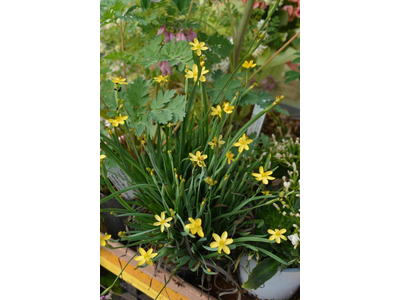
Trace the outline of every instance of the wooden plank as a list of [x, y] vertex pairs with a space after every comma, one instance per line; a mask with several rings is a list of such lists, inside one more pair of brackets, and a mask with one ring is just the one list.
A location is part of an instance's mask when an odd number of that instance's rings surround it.
[[[155, 277], [154, 278], [155, 269], [155, 265], [143, 268], [135, 269], [137, 266], [137, 262], [132, 260], [122, 274], [122, 279], [127, 282], [153, 299], [158, 295], [159, 291], [163, 288], [165, 280], [169, 280], [170, 272], [159, 269]], [[208, 298], [206, 293], [202, 293], [201, 290], [183, 281], [175, 275], [171, 280], [158, 299], [163, 300], [207, 300], [205, 299], [214, 300], [216, 299], [212, 297]], [[108, 249], [104, 247], [100, 247], [100, 264], [111, 272], [116, 275], [120, 274], [121, 268], [118, 258], [120, 258], [122, 267], [136, 254], [133, 250], [124, 248], [116, 249]], [[118, 243], [108, 243], [114, 247], [119, 247], [124, 245]], [[151, 287], [150, 284], [151, 279], [152, 280]]]

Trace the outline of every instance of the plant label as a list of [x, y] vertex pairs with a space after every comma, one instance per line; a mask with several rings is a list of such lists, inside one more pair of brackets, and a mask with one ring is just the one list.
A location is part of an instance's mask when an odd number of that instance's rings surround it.
[[[250, 126], [247, 131], [247, 132], [248, 137], [251, 133], [256, 132], [256, 139], [260, 134], [266, 115], [265, 113], [264, 115], [260, 117], [257, 121]], [[264, 109], [259, 106], [260, 105], [255, 105], [253, 109], [253, 110], [251, 118], [252, 118], [258, 114], [258, 113]], [[264, 102], [267, 100], [263, 100]]]
[[[106, 171], [109, 179], [114, 185], [117, 189], [117, 190], [121, 190], [132, 186], [127, 182], [131, 180], [130, 179], [126, 173], [118, 166], [115, 166]], [[135, 194], [133, 190], [131, 190], [124, 193], [122, 193], [123, 197], [127, 200], [130, 200], [135, 199]]]

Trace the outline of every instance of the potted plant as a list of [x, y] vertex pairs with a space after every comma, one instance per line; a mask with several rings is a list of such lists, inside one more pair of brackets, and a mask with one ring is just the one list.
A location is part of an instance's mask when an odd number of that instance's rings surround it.
[[[114, 6], [103, 11], [102, 20], [116, 22], [122, 37], [122, 52], [105, 54], [103, 60], [121, 59], [124, 63], [119, 76], [115, 76], [101, 84], [101, 172], [102, 190], [107, 193], [101, 199], [101, 212], [122, 220], [126, 230], [118, 231], [118, 238], [105, 235], [101, 237], [101, 245], [111, 250], [115, 248], [113, 242], [122, 242], [118, 246], [137, 250], [136, 260], [139, 268], [154, 264], [171, 269], [170, 275], [164, 287], [180, 269], [185, 268], [196, 274], [201, 279], [200, 286], [209, 291], [212, 277], [222, 276], [233, 285], [235, 292], [241, 292], [241, 287], [231, 272], [237, 269], [241, 255], [249, 249], [277, 261], [284, 267], [291, 263], [266, 249], [262, 244], [275, 244], [266, 235], [249, 230], [248, 225], [257, 210], [282, 200], [278, 197], [261, 194], [263, 188], [251, 174], [262, 165], [267, 171], [272, 155], [256, 157], [250, 165], [245, 158], [253, 142], [246, 133], [247, 129], [268, 111], [277, 110], [283, 97], [279, 96], [274, 99], [266, 92], [254, 93], [254, 85], [249, 83], [250, 72], [259, 68], [251, 59], [252, 54], [262, 42], [263, 35], [257, 32], [252, 33], [251, 40], [246, 42], [247, 50], [240, 51], [240, 58], [230, 74], [219, 71], [211, 72], [209, 67], [218, 58], [228, 55], [218, 47], [221, 43], [214, 38], [197, 39], [183, 39], [183, 34], [189, 34], [188, 24], [179, 27], [176, 21], [168, 19], [154, 38], [149, 39], [148, 45], [139, 50], [135, 48], [135, 55], [129, 54], [124, 48], [124, 31], [136, 6], [125, 9]], [[245, 123], [237, 123], [235, 117], [243, 107], [250, 104], [261, 104], [262, 111]], [[261, 29], [267, 29], [268, 21], [279, 5], [276, 1], [270, 8]], [[141, 4], [144, 12], [148, 9], [149, 0]], [[112, 178], [116, 173], [121, 181], [117, 184]], [[106, 205], [113, 198], [119, 205]], [[268, 171], [274, 173], [278, 167], [271, 167]], [[192, 11], [188, 8], [186, 20]], [[138, 69], [131, 74], [126, 70]], [[134, 198], [128, 195], [134, 191]]]
[[282, 170], [286, 175], [273, 181], [277, 182], [267, 187], [261, 192], [272, 197], [278, 196], [280, 200], [269, 207], [259, 207], [256, 212], [256, 219], [260, 220], [254, 232], [258, 234], [269, 234], [269, 239], [277, 242], [272, 244], [263, 244], [263, 248], [289, 261], [289, 265], [280, 265], [277, 261], [265, 256], [261, 253], [256, 253], [249, 251], [241, 257], [239, 273], [244, 288], [261, 299], [290, 299], [300, 286], [300, 181], [299, 162], [300, 146], [299, 139], [282, 139], [279, 143], [274, 136], [270, 140], [263, 136], [259, 140], [264, 139], [265, 144], [253, 151], [260, 152], [269, 147], [271, 156], [271, 166], [278, 166], [281, 171], [274, 174], [282, 174]]

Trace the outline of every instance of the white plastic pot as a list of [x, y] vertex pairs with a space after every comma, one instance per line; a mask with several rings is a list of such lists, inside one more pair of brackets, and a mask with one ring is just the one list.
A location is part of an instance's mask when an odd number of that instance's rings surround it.
[[[255, 290], [248, 290], [249, 293], [257, 297], [261, 300], [286, 300], [290, 299], [300, 286], [300, 268], [288, 268], [283, 270], [279, 270], [271, 279], [266, 282], [260, 287]], [[239, 267], [239, 276], [242, 284], [247, 281], [250, 272], [254, 269], [258, 262], [253, 259], [251, 259], [248, 263], [246, 254], [241, 259]]]

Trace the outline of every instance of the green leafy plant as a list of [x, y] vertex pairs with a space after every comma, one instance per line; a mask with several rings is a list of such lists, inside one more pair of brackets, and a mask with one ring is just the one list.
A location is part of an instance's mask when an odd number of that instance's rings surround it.
[[[101, 182], [109, 193], [100, 200], [101, 204], [115, 198], [122, 207], [100, 209], [124, 220], [127, 230], [119, 235], [118, 241], [123, 242], [125, 247], [139, 247], [140, 256], [135, 258], [141, 268], [156, 262], [172, 267], [172, 276], [180, 267], [187, 266], [191, 271], [203, 275], [222, 275], [240, 290], [240, 286], [231, 274], [231, 269], [236, 268], [239, 256], [249, 250], [270, 259], [280, 266], [289, 266], [295, 262], [273, 252], [274, 248], [264, 246], [277, 244], [264, 232], [255, 232], [251, 225], [265, 223], [262, 209], [283, 201], [278, 194], [264, 195], [265, 184], [260, 186], [251, 174], [262, 167], [272, 173], [278, 172], [279, 166], [270, 167], [272, 154], [256, 156], [249, 165], [246, 154], [254, 148], [245, 131], [264, 114], [273, 110], [280, 111], [279, 104], [284, 97], [272, 98], [269, 93], [252, 90], [256, 84], [249, 84], [250, 72], [253, 67], [252, 54], [263, 42], [263, 33], [246, 32], [248, 22], [241, 22], [238, 29], [247, 37], [232, 43], [210, 23], [219, 20], [213, 7], [200, 6], [193, 1], [168, 1], [154, 2], [141, 0], [140, 6], [121, 1], [101, 1], [101, 24], [105, 29], [104, 41], [109, 42], [102, 53], [102, 83], [100, 88], [101, 104]], [[128, 177], [128, 188], [118, 190], [109, 179], [109, 171], [117, 167]], [[243, 108], [257, 103], [264, 109], [245, 123], [237, 123], [237, 117]], [[276, 0], [270, 7], [266, 17], [260, 26], [260, 32], [268, 29], [268, 23], [279, 4]], [[200, 41], [177, 40], [194, 28], [204, 26], [197, 36]], [[230, 60], [230, 70], [209, 70], [226, 59]], [[216, 26], [222, 28], [235, 25], [230, 17], [221, 19]], [[171, 69], [169, 75], [160, 74], [157, 68], [166, 62]], [[232, 4], [224, 7], [234, 16], [240, 14]], [[128, 191], [135, 191], [135, 199], [125, 199], [122, 194]], [[242, 20], [250, 17], [252, 9], [249, 4]], [[102, 243], [112, 248], [103, 237]], [[124, 76], [113, 76], [109, 79], [111, 73]], [[254, 217], [259, 210], [261, 217]]]
[[[282, 177], [276, 180], [269, 188], [261, 193], [265, 195], [276, 195], [280, 200], [268, 207], [261, 207], [256, 210], [256, 217], [258, 223], [254, 232], [258, 234], [269, 234], [271, 239], [276, 239], [276, 232], [278, 229], [280, 236], [280, 241], [276, 244], [264, 244], [259, 246], [289, 261], [293, 262], [292, 266], [300, 266], [300, 171], [299, 173], [300, 162], [299, 158], [300, 152], [300, 144], [298, 138], [295, 142], [293, 139], [276, 141], [274, 135], [271, 140], [263, 134], [259, 140], [262, 146], [256, 146], [253, 151], [259, 153], [263, 152], [267, 147], [271, 156], [271, 168], [277, 167], [281, 171], [274, 174]], [[289, 267], [272, 260], [267, 256], [260, 252], [257, 265], [249, 275], [248, 280], [243, 284], [243, 288], [256, 289], [275, 275], [279, 268], [283, 269]], [[249, 251], [248, 260], [255, 256], [253, 252]]]
[[[296, 79], [300, 80], [300, 65], [298, 68], [299, 71], [291, 70], [286, 72], [285, 75], [286, 78], [285, 83], [288, 83], [296, 80]], [[292, 63], [293, 64], [299, 64], [300, 62], [300, 52], [297, 52], [294, 54], [299, 56], [293, 60]]]

